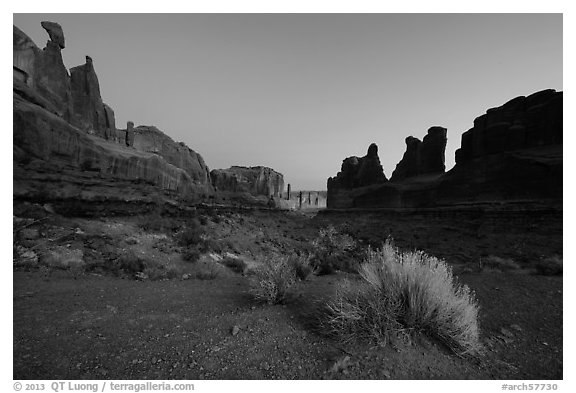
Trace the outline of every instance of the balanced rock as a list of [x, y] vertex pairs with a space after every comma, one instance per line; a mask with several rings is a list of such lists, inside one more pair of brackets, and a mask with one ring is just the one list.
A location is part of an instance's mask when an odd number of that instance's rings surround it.
[[58, 23], [47, 21], [41, 21], [41, 25], [48, 33], [51, 41], [57, 44], [61, 49], [65, 49], [65, 41], [63, 32], [62, 28]]
[[14, 78], [24, 83], [31, 88], [35, 90], [37, 94], [50, 103], [56, 114], [66, 119], [70, 119], [71, 109], [70, 82], [68, 73], [62, 59], [61, 48], [59, 44], [52, 40], [48, 41], [46, 47], [41, 51], [28, 36], [15, 26], [13, 28], [13, 62]]

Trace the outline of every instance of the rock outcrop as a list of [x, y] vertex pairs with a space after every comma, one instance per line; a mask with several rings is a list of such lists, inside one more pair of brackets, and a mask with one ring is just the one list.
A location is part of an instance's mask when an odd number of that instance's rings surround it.
[[432, 127], [422, 142], [412, 137], [406, 138], [407, 150], [392, 177], [390, 182], [367, 185], [352, 181], [354, 170], [358, 165], [358, 159], [354, 157], [346, 159], [337, 177], [328, 179], [328, 208], [335, 208], [422, 208], [501, 203], [542, 203], [561, 204], [563, 185], [562, 181], [563, 167], [562, 135], [563, 131], [562, 106], [562, 92], [546, 90], [527, 96], [518, 97], [497, 108], [492, 108], [474, 121], [474, 127], [462, 135], [462, 147], [456, 152], [456, 166], [444, 174], [444, 151], [446, 143], [446, 130], [440, 127]]
[[[14, 25], [13, 30], [13, 63], [14, 77], [36, 91], [52, 105], [51, 110], [68, 121], [71, 115], [71, 103], [70, 80], [68, 73], [62, 59], [61, 46], [64, 40], [58, 41], [49, 40], [44, 49], [40, 50], [32, 40]], [[56, 37], [53, 31], [51, 37]]]
[[216, 169], [211, 171], [210, 175], [213, 185], [217, 191], [231, 192], [236, 193], [248, 193], [255, 196], [277, 197], [281, 197], [284, 190], [284, 179], [282, 174], [270, 168], [261, 166], [251, 167], [233, 166], [227, 169]]
[[456, 163], [459, 164], [488, 155], [528, 148], [562, 144], [563, 122], [563, 93], [550, 89], [537, 92], [527, 97], [523, 96], [512, 99], [500, 107], [490, 109], [483, 115], [474, 120], [474, 127], [462, 134], [461, 147], [456, 153]]
[[[187, 172], [193, 181], [203, 184], [210, 184], [210, 172], [201, 155], [200, 155], [183, 143], [177, 143], [157, 128], [153, 126], [139, 126], [132, 129], [132, 136], [127, 139], [132, 138], [131, 145], [138, 151], [150, 153], [158, 155], [162, 157], [169, 163]], [[128, 126], [130, 129], [130, 122]]]
[[65, 40], [62, 28], [58, 23], [46, 21], [41, 22], [41, 26], [46, 30], [49, 35], [50, 40], [58, 45], [61, 49], [65, 49]]
[[395, 170], [392, 175], [390, 180], [394, 182], [408, 178], [421, 175], [435, 173], [443, 173], [445, 170], [445, 151], [447, 140], [447, 130], [442, 127], [431, 127], [422, 142], [417, 138], [410, 136], [406, 139], [407, 148], [402, 159], [397, 165]]
[[105, 137], [107, 132], [107, 121], [105, 108], [101, 98], [99, 83], [91, 58], [86, 55], [86, 64], [70, 68], [70, 74], [73, 112], [72, 123], [78, 127], [96, 135], [101, 137]]
[[346, 158], [342, 163], [341, 170], [336, 177], [328, 179], [329, 188], [343, 188], [347, 189], [361, 187], [375, 184], [379, 184], [388, 181], [383, 171], [378, 154], [378, 148], [376, 144], [372, 143], [369, 147], [366, 156], [360, 158], [355, 156]]
[[201, 156], [182, 143], [177, 143], [154, 127], [142, 127], [132, 130], [129, 136], [116, 129], [114, 110], [102, 102], [99, 83], [91, 58], [86, 56], [86, 64], [71, 69], [69, 74], [62, 61], [61, 51], [65, 44], [62, 28], [56, 23], [42, 22], [50, 37], [46, 47], [41, 51], [27, 35], [14, 26], [13, 141], [14, 179], [14, 196], [28, 198], [116, 198], [125, 199], [133, 196], [135, 190], [143, 184], [155, 188], [182, 198], [191, 199], [202, 198], [213, 194], [209, 171]]

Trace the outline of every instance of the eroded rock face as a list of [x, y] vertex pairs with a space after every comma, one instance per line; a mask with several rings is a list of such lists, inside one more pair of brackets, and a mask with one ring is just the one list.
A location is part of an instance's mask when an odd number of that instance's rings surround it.
[[379, 158], [377, 145], [373, 143], [369, 146], [366, 156], [360, 158], [355, 156], [349, 157], [344, 160], [341, 167], [341, 171], [334, 177], [328, 179], [328, 191], [332, 188], [343, 188], [348, 189], [366, 186], [386, 182], [387, 180], [382, 168]]
[[[202, 184], [210, 184], [210, 172], [201, 155], [191, 149], [185, 144], [181, 142], [177, 143], [157, 128], [153, 126], [139, 126], [132, 129], [131, 144], [138, 151], [150, 153], [158, 155], [162, 157], [169, 163], [186, 171], [193, 181]], [[128, 140], [131, 132], [127, 132]], [[129, 129], [131, 122], [128, 123]]]
[[32, 198], [101, 198], [110, 196], [122, 199], [134, 197], [134, 190], [144, 187], [159, 189], [186, 198], [213, 195], [208, 169], [201, 156], [182, 144], [176, 143], [154, 127], [143, 127], [137, 130], [130, 126], [130, 133], [116, 129], [114, 110], [102, 102], [98, 80], [90, 57], [86, 56], [86, 64], [72, 68], [69, 75], [62, 61], [61, 50], [64, 46], [64, 38], [61, 27], [56, 23], [42, 22], [50, 37], [46, 47], [41, 51], [27, 35], [14, 26], [13, 142], [14, 178], [14, 195]]
[[65, 41], [63, 31], [61, 27], [58, 23], [47, 21], [42, 21], [41, 25], [47, 32], [49, 34], [50, 40], [57, 44], [61, 49], [65, 49]]
[[14, 143], [13, 147], [14, 171], [14, 195], [26, 197], [57, 198], [81, 198], [85, 195], [105, 195], [124, 200], [133, 197], [134, 191], [129, 184], [122, 188], [115, 182], [123, 180], [145, 182], [187, 198], [198, 197], [212, 193], [212, 188], [209, 182], [200, 183], [189, 175], [187, 171], [172, 164], [159, 155], [126, 148], [118, 144], [93, 135], [86, 134], [60, 117], [49, 112], [15, 94], [14, 101]]
[[429, 129], [427, 134], [422, 141], [414, 137], [410, 136], [406, 139], [407, 148], [402, 159], [398, 164], [392, 175], [390, 180], [394, 182], [403, 180], [408, 178], [425, 174], [438, 173], [443, 173], [445, 170], [445, 150], [447, 142], [447, 131], [445, 128], [436, 126]]
[[94, 69], [92, 59], [86, 55], [86, 64], [71, 68], [70, 73], [72, 100], [72, 104], [74, 115], [71, 120], [74, 125], [98, 136], [105, 137], [106, 133], [106, 117], [104, 105], [101, 98], [98, 78]]
[[236, 192], [245, 192], [256, 196], [260, 195], [270, 197], [281, 197], [284, 190], [284, 179], [282, 174], [273, 170], [273, 169], [261, 166], [251, 167], [233, 166], [227, 169], [215, 169], [210, 172], [212, 183], [217, 191]]
[[537, 92], [527, 97], [523, 96], [512, 99], [500, 107], [490, 109], [483, 115], [474, 120], [474, 127], [462, 134], [461, 148], [456, 152], [456, 164], [462, 163], [488, 155], [528, 148], [542, 146], [562, 144], [563, 121], [562, 93], [551, 89]]
[[65, 119], [69, 119], [71, 115], [71, 107], [70, 82], [68, 73], [62, 59], [61, 48], [58, 42], [50, 40], [44, 49], [40, 50], [28, 36], [15, 26], [13, 27], [13, 61], [14, 77], [37, 91], [41, 96], [52, 104], [57, 114]]
[[545, 90], [526, 97], [518, 97], [497, 108], [490, 109], [474, 121], [474, 127], [462, 135], [462, 146], [456, 153], [456, 166], [444, 174], [444, 151], [446, 143], [446, 130], [440, 127], [432, 127], [422, 142], [412, 136], [406, 139], [407, 149], [390, 182], [368, 186], [354, 187], [353, 176], [359, 166], [359, 160], [356, 156], [346, 159], [338, 176], [328, 180], [328, 208], [431, 208], [456, 206], [460, 207], [502, 205], [518, 206], [522, 204], [561, 206], [563, 196], [562, 93], [551, 90]]

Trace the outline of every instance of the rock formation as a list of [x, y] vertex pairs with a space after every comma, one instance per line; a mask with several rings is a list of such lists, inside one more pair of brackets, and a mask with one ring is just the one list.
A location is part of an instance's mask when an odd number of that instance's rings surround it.
[[157, 128], [153, 126], [140, 126], [133, 128], [131, 138], [129, 130], [133, 123], [129, 121], [127, 136], [128, 139], [132, 138], [131, 144], [137, 151], [152, 153], [161, 156], [169, 163], [187, 172], [194, 181], [203, 184], [210, 184], [210, 172], [201, 155], [200, 155], [183, 143], [177, 143]]
[[447, 140], [447, 130], [442, 127], [431, 127], [422, 141], [410, 135], [406, 140], [407, 149], [392, 175], [390, 180], [394, 182], [419, 175], [435, 173], [443, 173], [445, 170], [445, 151]]
[[63, 31], [61, 27], [58, 23], [46, 21], [41, 22], [41, 26], [48, 32], [50, 40], [58, 45], [61, 49], [65, 49], [65, 41]]
[[[49, 40], [44, 49], [40, 50], [28, 36], [14, 25], [13, 30], [13, 63], [14, 77], [36, 91], [47, 101], [51, 104], [51, 111], [68, 120], [71, 114], [70, 79], [62, 58], [61, 50], [64, 40], [58, 41]], [[58, 38], [51, 26], [52, 32], [51, 37]]]
[[375, 184], [379, 184], [388, 181], [381, 166], [378, 154], [378, 148], [376, 144], [372, 143], [369, 147], [366, 156], [361, 158], [354, 156], [346, 158], [342, 163], [341, 170], [336, 177], [328, 179], [328, 188], [343, 188], [347, 189], [361, 187]]
[[282, 174], [273, 170], [273, 169], [261, 166], [251, 167], [233, 166], [227, 169], [216, 169], [211, 171], [210, 175], [213, 185], [217, 191], [221, 191], [239, 193], [248, 193], [255, 196], [259, 195], [269, 197], [281, 197], [284, 189], [284, 179]]
[[71, 68], [70, 73], [72, 100], [72, 104], [74, 115], [71, 120], [74, 125], [89, 132], [105, 138], [107, 125], [105, 108], [101, 98], [98, 78], [94, 69], [92, 59], [86, 55], [86, 64]]
[[406, 138], [407, 150], [389, 182], [368, 185], [353, 181], [361, 160], [356, 157], [345, 159], [338, 177], [328, 179], [328, 199], [327, 204], [329, 208], [378, 207], [391, 208], [414, 208], [501, 203], [542, 203], [561, 204], [563, 185], [562, 181], [563, 167], [562, 136], [563, 130], [562, 107], [562, 92], [545, 90], [526, 97], [518, 97], [499, 107], [490, 109], [474, 121], [474, 127], [462, 135], [462, 147], [456, 151], [456, 166], [444, 174], [444, 151], [446, 143], [446, 130], [440, 127], [432, 127], [422, 142], [412, 137]]
[[[201, 156], [183, 144], [175, 142], [154, 127], [142, 127], [129, 132], [116, 130], [114, 110], [102, 102], [99, 83], [90, 57], [86, 56], [86, 64], [70, 69], [70, 76], [62, 61], [61, 51], [65, 44], [62, 28], [56, 23], [42, 22], [50, 37], [45, 49], [40, 50], [27, 35], [14, 26], [13, 141], [14, 179], [14, 196], [29, 198], [132, 198], [137, 188], [144, 183], [184, 198], [198, 198], [213, 194], [208, 169]], [[139, 194], [139, 199], [146, 195]]]
[[474, 127], [462, 134], [461, 147], [456, 153], [456, 163], [462, 163], [491, 154], [541, 146], [562, 144], [562, 135], [563, 129], [562, 114], [563, 94], [550, 89], [537, 92], [527, 97], [523, 96], [512, 99], [500, 107], [490, 109], [483, 115], [474, 120]]
[[134, 124], [132, 121], [128, 121], [127, 124], [127, 128], [125, 132], [125, 142], [126, 146], [130, 147], [134, 145]]

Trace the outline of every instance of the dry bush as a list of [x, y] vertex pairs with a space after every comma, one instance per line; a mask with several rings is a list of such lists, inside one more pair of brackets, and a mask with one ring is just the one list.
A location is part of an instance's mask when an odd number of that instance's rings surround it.
[[402, 253], [388, 240], [379, 251], [368, 250], [366, 261], [360, 267], [361, 282], [355, 283], [346, 282], [340, 286], [334, 299], [328, 303], [328, 315], [325, 325], [330, 331], [346, 341], [367, 338], [387, 341], [393, 334], [423, 332], [438, 339], [459, 355], [477, 353], [481, 347], [479, 340], [478, 315], [479, 307], [474, 294], [467, 286], [457, 284], [453, 278], [451, 269], [445, 262], [419, 251]]
[[538, 261], [535, 267], [538, 274], [545, 275], [563, 275], [563, 258], [559, 256], [551, 256]]
[[314, 270], [311, 263], [311, 258], [309, 254], [304, 254], [297, 255], [299, 254], [294, 254], [289, 257], [289, 261], [293, 268], [296, 276], [300, 280], [304, 281], [312, 274]]
[[181, 232], [177, 236], [179, 244], [182, 246], [187, 247], [200, 244], [202, 243], [205, 237], [204, 234], [204, 230], [196, 219], [192, 219], [194, 220], [189, 221], [186, 228]]
[[357, 249], [357, 244], [351, 236], [339, 232], [335, 227], [330, 225], [326, 228], [320, 229], [318, 237], [312, 242], [313, 250], [313, 255], [311, 261], [313, 267], [318, 274], [330, 274], [337, 270], [355, 270], [356, 266], [356, 260], [353, 251]]
[[195, 276], [197, 279], [204, 280], [212, 280], [217, 278], [219, 274], [218, 268], [217, 267], [215, 263], [206, 263], [201, 266], [199, 266], [197, 272], [196, 270]]
[[240, 258], [236, 258], [227, 256], [222, 259], [221, 263], [232, 270], [237, 273], [244, 273], [247, 267], [245, 261]]
[[284, 302], [290, 288], [296, 282], [296, 274], [294, 269], [287, 256], [274, 256], [270, 259], [266, 259], [260, 267], [255, 270], [252, 285], [251, 292], [256, 299], [261, 300], [269, 304], [278, 304]]
[[491, 255], [485, 258], [480, 261], [480, 268], [483, 269], [483, 268], [496, 269], [503, 271], [515, 270], [520, 269], [520, 266], [513, 260], [509, 258], [503, 258]]

